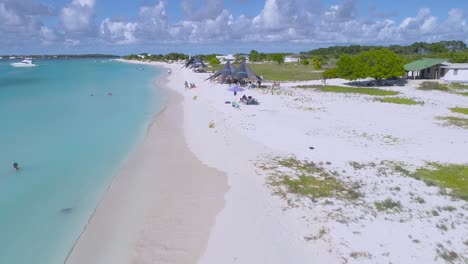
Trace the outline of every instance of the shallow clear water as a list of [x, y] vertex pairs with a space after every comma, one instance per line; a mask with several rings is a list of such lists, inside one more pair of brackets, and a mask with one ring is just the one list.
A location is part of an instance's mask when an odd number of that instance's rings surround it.
[[[40, 65], [33, 68], [13, 68], [6, 61], [0, 62], [0, 263], [34, 264], [49, 264], [62, 263], [124, 160], [143, 136], [148, 122], [155, 112], [161, 108], [165, 96], [159, 91], [154, 89], [153, 82], [160, 70], [143, 66], [144, 70], [137, 70], [140, 66], [102, 60], [44, 60], [34, 62]], [[16, 173], [12, 167], [15, 160], [22, 168]]]

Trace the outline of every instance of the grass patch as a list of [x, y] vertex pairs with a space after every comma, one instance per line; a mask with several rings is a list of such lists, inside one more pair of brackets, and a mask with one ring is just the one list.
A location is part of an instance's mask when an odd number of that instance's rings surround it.
[[323, 92], [345, 93], [358, 94], [362, 94], [376, 96], [391, 96], [399, 94], [399, 93], [395, 91], [391, 91], [375, 88], [370, 88], [360, 87], [354, 88], [354, 87], [332, 86], [308, 85], [310, 86], [297, 86], [297, 88], [303, 88], [305, 89], [310, 88], [317, 89]]
[[375, 100], [377, 101], [387, 103], [399, 104], [412, 105], [416, 105], [420, 104], [421, 105], [425, 103], [423, 102], [417, 101], [407, 98], [392, 97], [390, 98], [379, 98]]
[[423, 180], [427, 183], [432, 183], [440, 187], [444, 188], [448, 188], [452, 190], [451, 194], [454, 196], [462, 199], [468, 201], [468, 165], [453, 164], [449, 164], [429, 163], [427, 168], [418, 168], [414, 174], [415, 178]]
[[[258, 76], [263, 76], [265, 80], [278, 81], [294, 81], [317, 80], [321, 80], [321, 72], [317, 72], [312, 64], [308, 65], [303, 65], [299, 63], [285, 63], [281, 64], [275, 63], [267, 63], [263, 64], [247, 64]], [[225, 65], [214, 65], [212, 69], [215, 71], [221, 70]], [[237, 67], [240, 65], [235, 65], [233, 66]]]
[[451, 83], [450, 87], [454, 89], [468, 89], [468, 84], [455, 83]]
[[287, 199], [287, 194], [293, 194], [302, 197], [306, 197], [315, 200], [320, 198], [331, 197], [352, 200], [360, 198], [362, 195], [356, 190], [356, 186], [348, 186], [337, 178], [338, 172], [334, 171], [329, 171], [314, 162], [299, 160], [293, 157], [285, 158], [274, 158], [269, 166], [261, 167], [269, 172], [267, 182], [268, 185], [273, 188], [275, 194], [279, 195]]
[[468, 96], [468, 92], [462, 92], [457, 94], [460, 94], [458, 95]]
[[459, 113], [463, 114], [468, 115], [468, 108], [463, 108], [457, 107], [455, 108], [450, 108], [451, 111], [455, 113]]
[[468, 129], [468, 120], [467, 118], [463, 118], [457, 117], [448, 116], [446, 117], [437, 117], [437, 119], [445, 122], [444, 125], [451, 126], [455, 126]]
[[421, 102], [406, 98], [379, 98], [375, 100], [377, 101], [387, 103], [399, 104], [412, 105], [424, 104], [425, 103]]
[[394, 201], [390, 198], [387, 198], [386, 200], [379, 202], [375, 202], [375, 206], [377, 210], [381, 212], [388, 211], [400, 211], [401, 209], [401, 203], [398, 201]]
[[449, 91], [449, 87], [447, 85], [438, 83], [439, 82], [423, 81], [418, 88], [420, 90], [430, 90], [445, 91]]

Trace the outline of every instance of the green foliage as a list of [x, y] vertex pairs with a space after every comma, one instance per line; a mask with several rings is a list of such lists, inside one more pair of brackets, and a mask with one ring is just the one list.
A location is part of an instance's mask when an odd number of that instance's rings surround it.
[[220, 64], [220, 60], [218, 58], [214, 57], [213, 57], [209, 60], [209, 64], [212, 65], [218, 65]]
[[[454, 53], [467, 50], [466, 44], [462, 41], [453, 41], [442, 41], [435, 43], [416, 42], [408, 46], [394, 45], [387, 47], [394, 52], [401, 55], [417, 54], [422, 55], [426, 55], [430, 53], [450, 52]], [[379, 49], [384, 47], [380, 46], [370, 46], [353, 45], [349, 46], [334, 46], [326, 48], [321, 48], [313, 50], [302, 54], [315, 55], [324, 55], [338, 57], [345, 54], [352, 55], [356, 55], [362, 52], [367, 51], [374, 49]]]
[[314, 56], [312, 59], [313, 64], [315, 69], [317, 70], [321, 70], [322, 68], [322, 67], [324, 60], [321, 56]]
[[337, 63], [338, 69], [338, 75], [342, 78], [350, 80], [371, 77], [377, 80], [378, 85], [382, 79], [397, 76], [401, 76], [405, 74], [403, 66], [404, 64], [404, 60], [392, 51], [388, 49], [377, 49], [375, 50], [365, 51], [356, 56], [352, 57], [348, 55], [343, 55]]
[[284, 63], [285, 59], [285, 56], [282, 54], [276, 53], [278, 54], [272, 54], [271, 57], [270, 55], [271, 61], [278, 62], [276, 63], [280, 64]]
[[267, 60], [267, 55], [263, 53], [260, 53], [255, 50], [252, 50], [249, 55], [249, 60], [252, 62], [262, 62]]
[[154, 55], [150, 55], [146, 53], [143, 53], [139, 55], [143, 55], [144, 57], [142, 58], [138, 55], [133, 54], [123, 57], [124, 59], [129, 60], [136, 60], [140, 61], [144, 60], [157, 61], [170, 61], [187, 60], [189, 56], [181, 53], [171, 53], [164, 55], [160, 54]]
[[460, 113], [463, 114], [468, 115], [468, 108], [465, 108], [457, 107], [455, 108], [450, 108], [451, 111], [456, 113]]
[[329, 79], [338, 78], [338, 75], [337, 68], [334, 68], [327, 70], [323, 72], [322, 73], [322, 77], [326, 79]]
[[423, 81], [418, 88], [420, 90], [432, 90], [445, 91], [449, 91], [449, 87], [447, 85], [438, 83], [439, 82]]
[[468, 165], [464, 164], [448, 164], [432, 163], [428, 163], [428, 167], [417, 169], [414, 175], [415, 178], [423, 180], [427, 183], [432, 183], [440, 187], [445, 188], [450, 188], [454, 196], [468, 201]]
[[309, 60], [306, 58], [301, 58], [300, 62], [304, 65], [309, 65]]
[[412, 105], [424, 104], [424, 102], [416, 101], [408, 98], [404, 98], [393, 97], [389, 98], [379, 98], [375, 100], [377, 101], [387, 103], [399, 104]]

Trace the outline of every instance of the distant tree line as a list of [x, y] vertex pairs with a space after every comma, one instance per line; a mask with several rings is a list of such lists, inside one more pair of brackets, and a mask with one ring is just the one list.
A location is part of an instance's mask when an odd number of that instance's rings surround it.
[[433, 43], [417, 42], [407, 46], [397, 45], [391, 45], [387, 47], [379, 46], [363, 46], [359, 45], [343, 46], [331, 46], [333, 47], [315, 49], [307, 52], [301, 52], [300, 54], [305, 57], [322, 56], [327, 59], [331, 58], [338, 59], [343, 55], [357, 55], [363, 52], [377, 49], [386, 48], [395, 53], [403, 57], [407, 61], [413, 61], [424, 57], [439, 58], [444, 58], [449, 60], [454, 63], [459, 63], [468, 62], [468, 49], [466, 44], [462, 41], [451, 40], [453, 41], [442, 41]]
[[163, 62], [171, 61], [188, 60], [189, 56], [181, 53], [169, 53], [165, 55], [159, 54], [154, 54], [142, 53], [140, 54], [133, 54], [123, 57], [124, 59], [129, 60], [137, 60], [141, 61], [143, 60], [148, 61], [146, 60], [153, 61], [165, 61]]
[[276, 62], [280, 64], [284, 63], [286, 54], [288, 53], [259, 53], [258, 51], [254, 50], [252, 50], [249, 55], [249, 61], [252, 62], [267, 62], [265, 61], [272, 62]]

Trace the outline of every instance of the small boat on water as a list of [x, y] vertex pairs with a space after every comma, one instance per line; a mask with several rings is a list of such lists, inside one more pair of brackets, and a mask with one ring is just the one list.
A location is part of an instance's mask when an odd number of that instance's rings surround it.
[[32, 59], [25, 59], [20, 62], [11, 63], [10, 65], [14, 67], [33, 67], [38, 66], [32, 62]]

